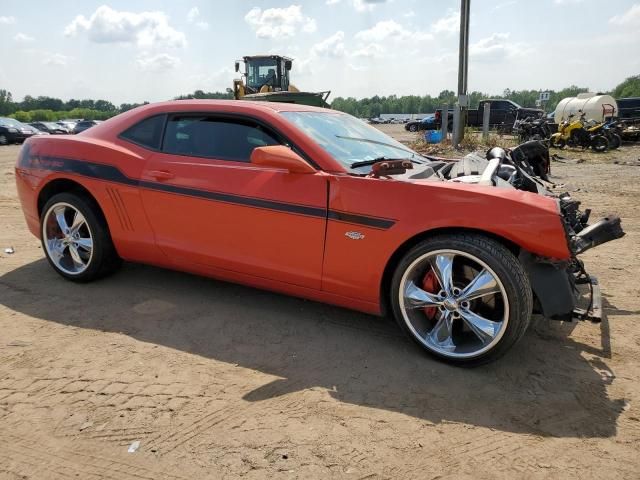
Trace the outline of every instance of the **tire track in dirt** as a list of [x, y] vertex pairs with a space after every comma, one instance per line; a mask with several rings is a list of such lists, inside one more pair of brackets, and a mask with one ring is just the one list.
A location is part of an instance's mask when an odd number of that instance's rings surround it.
[[[142, 466], [133, 462], [124, 462], [112, 457], [85, 453], [78, 449], [53, 450], [40, 443], [19, 438], [4, 433], [0, 439], [0, 456], [15, 463], [37, 464], [42, 465], [44, 460], [48, 470], [60, 474], [62, 478], [69, 478], [69, 469], [84, 478], [107, 478], [115, 480], [127, 479], [154, 480], [158, 478], [173, 480], [185, 480], [189, 477], [174, 474], [163, 470], [159, 471]], [[2, 464], [9, 465], [9, 461]]]

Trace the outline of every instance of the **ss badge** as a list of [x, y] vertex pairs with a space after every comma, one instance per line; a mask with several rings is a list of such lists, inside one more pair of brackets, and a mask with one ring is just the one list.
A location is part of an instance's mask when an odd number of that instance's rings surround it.
[[345, 236], [353, 240], [360, 240], [365, 238], [365, 235], [359, 232], [355, 231], [349, 231], [345, 233]]

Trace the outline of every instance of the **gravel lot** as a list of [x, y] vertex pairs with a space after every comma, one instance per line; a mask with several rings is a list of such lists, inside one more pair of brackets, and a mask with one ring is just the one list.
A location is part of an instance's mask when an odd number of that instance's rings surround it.
[[[329, 306], [142, 265], [127, 265], [115, 276], [87, 286], [62, 281], [45, 262], [39, 242], [28, 233], [16, 196], [13, 168], [18, 146], [0, 148], [0, 479], [115, 478], [119, 479], [320, 478], [380, 479], [385, 478], [638, 478], [640, 474], [640, 293], [637, 275], [640, 271], [639, 166], [612, 163], [615, 159], [634, 164], [640, 157], [640, 147], [626, 146], [619, 152], [596, 158], [566, 151], [564, 163], [553, 163], [554, 178], [593, 209], [594, 218], [612, 212], [621, 215], [628, 236], [585, 254], [588, 270], [600, 278], [607, 317], [601, 325], [536, 321], [520, 345], [498, 363], [472, 370], [453, 368], [428, 358], [405, 339], [390, 321]], [[403, 136], [402, 126], [388, 126], [390, 133]], [[137, 439], [141, 447], [133, 454], [126, 450]], [[11, 245], [16, 253], [3, 253]]]

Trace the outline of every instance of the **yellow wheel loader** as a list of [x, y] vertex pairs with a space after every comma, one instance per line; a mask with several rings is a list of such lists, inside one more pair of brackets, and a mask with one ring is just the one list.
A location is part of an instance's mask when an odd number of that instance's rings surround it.
[[302, 92], [289, 82], [289, 76], [292, 66], [292, 58], [276, 55], [258, 55], [256, 56], [245, 56], [242, 61], [238, 60], [235, 64], [235, 71], [240, 72], [241, 63], [244, 63], [244, 71], [239, 79], [234, 79], [233, 84], [234, 97], [238, 100], [253, 100], [302, 104], [328, 108], [327, 99], [331, 91], [315, 92]]

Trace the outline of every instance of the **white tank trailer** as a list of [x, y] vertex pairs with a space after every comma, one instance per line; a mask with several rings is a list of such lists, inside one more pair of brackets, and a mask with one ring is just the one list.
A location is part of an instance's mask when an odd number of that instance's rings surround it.
[[600, 122], [605, 120], [605, 118], [616, 116], [618, 113], [618, 106], [616, 101], [611, 95], [601, 95], [594, 93], [582, 93], [575, 97], [568, 97], [561, 100], [556, 107], [554, 118], [555, 123], [560, 123], [572, 114], [578, 116], [580, 115], [579, 111], [585, 112], [587, 120], [593, 119]]

